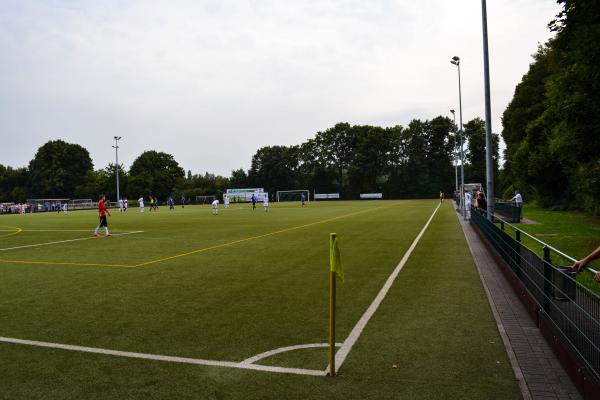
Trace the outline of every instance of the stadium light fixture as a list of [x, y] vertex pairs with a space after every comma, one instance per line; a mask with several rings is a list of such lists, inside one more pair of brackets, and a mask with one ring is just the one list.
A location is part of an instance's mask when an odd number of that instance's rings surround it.
[[112, 146], [115, 150], [116, 160], [116, 187], [117, 203], [120, 199], [119, 178], [119, 169], [118, 154], [118, 150], [119, 146], [118, 145], [118, 141], [123, 137], [119, 136], [114, 136], [115, 144], [116, 145]]
[[460, 208], [464, 219], [467, 214], [464, 205], [464, 160], [463, 137], [463, 130], [462, 107], [461, 78], [460, 69], [460, 58], [457, 56], [453, 56], [450, 62], [457, 66], [458, 74], [459, 98], [459, 119], [460, 123], [459, 130], [460, 152], [461, 168], [461, 174], [460, 197]]

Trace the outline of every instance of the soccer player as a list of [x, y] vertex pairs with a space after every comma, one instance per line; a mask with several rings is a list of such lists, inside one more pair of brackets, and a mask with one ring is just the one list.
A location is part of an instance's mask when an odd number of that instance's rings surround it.
[[219, 201], [220, 200], [216, 199], [211, 203], [212, 210], [212, 214], [214, 215], [218, 215], [218, 207]]
[[181, 199], [181, 203], [183, 209], [185, 206], [185, 200], [186, 202], [185, 196], [182, 196]]
[[170, 210], [174, 210], [174, 201], [172, 197], [169, 197], [168, 201], [169, 209]]
[[119, 209], [120, 213], [124, 212], [124, 206], [123, 199], [118, 199]]
[[444, 197], [444, 192], [442, 191], [441, 190], [439, 194], [440, 202], [441, 203], [442, 203], [444, 199], [445, 195]]
[[68, 204], [66, 201], [64, 204], [63, 202], [62, 208], [63, 214], [66, 215], [68, 214]]
[[140, 211], [142, 214], [144, 211], [144, 201], [143, 196], [140, 196], [140, 198], [138, 200]]
[[149, 196], [150, 200], [150, 207], [149, 211], [152, 211], [154, 208], [155, 200], [153, 196], [151, 195]]
[[305, 197], [304, 193], [301, 193], [301, 204], [303, 208], [305, 205]]
[[128, 200], [126, 197], [123, 202], [124, 202], [124, 211], [125, 213], [128, 209]]
[[224, 208], [229, 208], [229, 199], [228, 195], [224, 195]]
[[268, 195], [264, 194], [263, 197], [263, 203], [264, 211], [267, 212], [268, 212], [269, 202]]
[[252, 206], [253, 210], [256, 209], [256, 202], [257, 200], [255, 194], [253, 193], [251, 197]]
[[107, 215], [110, 216], [110, 211], [106, 208], [105, 203], [105, 197], [103, 194], [99, 196], [98, 208], [99, 220], [99, 224], [95, 230], [95, 238], [100, 236], [98, 232], [101, 227], [104, 227], [105, 231], [105, 237], [113, 236], [109, 232], [107, 224]]

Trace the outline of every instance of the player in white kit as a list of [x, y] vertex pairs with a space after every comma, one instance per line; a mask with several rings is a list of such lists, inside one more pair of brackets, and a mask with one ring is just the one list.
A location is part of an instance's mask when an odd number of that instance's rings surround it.
[[212, 210], [212, 214], [214, 215], [218, 215], [218, 207], [219, 201], [220, 200], [216, 199], [211, 203]]
[[269, 202], [268, 195], [264, 194], [266, 195], [263, 195], [263, 203], [264, 211], [267, 212], [268, 212]]
[[224, 195], [224, 208], [229, 208], [229, 199], [228, 195]]
[[143, 197], [140, 197], [138, 200], [140, 211], [141, 212], [143, 213], [144, 211], [144, 201]]

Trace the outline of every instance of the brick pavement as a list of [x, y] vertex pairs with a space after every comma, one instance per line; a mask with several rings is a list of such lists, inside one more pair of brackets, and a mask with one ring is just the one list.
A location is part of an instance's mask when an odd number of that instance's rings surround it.
[[499, 269], [496, 261], [471, 225], [458, 216], [478, 270], [512, 366], [525, 400], [570, 400], [581, 399], [580, 395], [562, 366], [514, 291]]

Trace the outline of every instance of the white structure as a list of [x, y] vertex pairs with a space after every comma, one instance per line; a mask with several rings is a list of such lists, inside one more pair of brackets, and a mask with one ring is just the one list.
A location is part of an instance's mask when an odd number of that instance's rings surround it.
[[363, 193], [365, 194], [360, 194], [360, 199], [382, 199], [383, 197], [382, 193]]
[[72, 210], [79, 209], [89, 209], [96, 208], [97, 204], [90, 199], [73, 199], [68, 202], [68, 208]]
[[316, 200], [335, 199], [339, 199], [340, 197], [340, 193], [314, 193], [314, 198], [315, 202]]
[[251, 201], [252, 194], [254, 194], [258, 201], [262, 201], [264, 194], [264, 188], [238, 188], [236, 189], [227, 189], [225, 194], [229, 198], [230, 202], [247, 202]]

